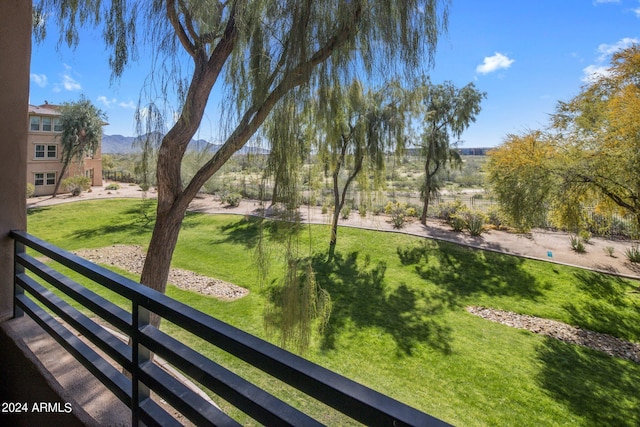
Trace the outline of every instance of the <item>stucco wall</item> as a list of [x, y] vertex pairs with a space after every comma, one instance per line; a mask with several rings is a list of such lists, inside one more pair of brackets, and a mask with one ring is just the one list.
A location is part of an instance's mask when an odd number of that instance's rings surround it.
[[19, 0], [1, 0], [0, 5], [0, 53], [2, 57], [0, 64], [0, 125], [1, 130], [0, 135], [0, 320], [11, 316], [13, 312], [12, 296], [13, 292], [13, 242], [7, 235], [11, 229], [26, 229], [26, 172], [28, 116], [29, 78], [31, 46], [31, 34], [32, 10], [31, 1]]

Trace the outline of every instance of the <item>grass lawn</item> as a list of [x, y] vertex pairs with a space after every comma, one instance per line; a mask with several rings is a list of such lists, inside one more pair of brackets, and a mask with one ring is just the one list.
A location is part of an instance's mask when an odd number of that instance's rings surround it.
[[[640, 295], [635, 291], [639, 283], [567, 267], [476, 250], [401, 234], [340, 228], [335, 261], [326, 263], [329, 228], [322, 226], [305, 227], [300, 237], [301, 256], [311, 258], [318, 283], [331, 294], [333, 306], [330, 322], [322, 334], [317, 333], [304, 357], [457, 426], [561, 426], [640, 425], [640, 365], [601, 353], [484, 320], [465, 312], [466, 305], [478, 305], [553, 319], [640, 343]], [[258, 282], [253, 253], [257, 240], [258, 223], [240, 216], [187, 214], [173, 260], [174, 266], [230, 281], [252, 291], [247, 297], [228, 303], [169, 287], [167, 294], [253, 334], [265, 337], [262, 315], [266, 297]], [[152, 226], [141, 219], [138, 200], [105, 200], [73, 203], [29, 211], [28, 231], [67, 250], [103, 247], [116, 243], [148, 245]], [[190, 342], [193, 347], [224, 361], [259, 384], [297, 401], [299, 406], [311, 405], [306, 399], [264, 377], [166, 323], [162, 327]], [[276, 282], [282, 269], [278, 243], [272, 243], [274, 263], [269, 279]], [[326, 424], [340, 424], [342, 420], [322, 418]], [[327, 411], [314, 407], [309, 410], [321, 416]]]

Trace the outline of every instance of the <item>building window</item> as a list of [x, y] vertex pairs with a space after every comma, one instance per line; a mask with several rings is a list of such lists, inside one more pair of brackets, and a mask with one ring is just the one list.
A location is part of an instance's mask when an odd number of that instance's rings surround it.
[[38, 116], [31, 116], [30, 119], [30, 130], [33, 131], [40, 131], [40, 124], [41, 118]]
[[56, 173], [52, 172], [48, 172], [47, 174], [46, 172], [46, 185], [55, 185], [56, 181]]
[[55, 185], [56, 181], [56, 173], [54, 172], [48, 172], [44, 173], [35, 173], [34, 176], [34, 182], [35, 186], [42, 186], [46, 184], [47, 185]]
[[54, 132], [62, 132], [63, 128], [62, 127], [62, 123], [60, 118], [54, 118], [53, 122], [54, 124]]
[[42, 131], [47, 132], [51, 132], [52, 130], [52, 121], [51, 117], [43, 117], [42, 120]]
[[47, 148], [47, 157], [50, 158], [56, 158], [57, 156], [57, 146], [55, 145], [48, 145]]
[[52, 145], [37, 144], [35, 147], [35, 158], [40, 159], [46, 158], [53, 159], [57, 158], [57, 145]]

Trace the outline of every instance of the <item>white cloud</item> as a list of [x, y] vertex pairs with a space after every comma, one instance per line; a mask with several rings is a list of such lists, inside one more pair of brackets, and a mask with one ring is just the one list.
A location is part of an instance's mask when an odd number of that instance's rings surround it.
[[621, 1], [619, 0], [593, 0], [593, 4], [596, 5], [596, 4], [613, 3], [618, 3]]
[[78, 91], [82, 89], [81, 84], [74, 79], [71, 75], [72, 71], [71, 67], [65, 64], [64, 63], [65, 71], [60, 74], [61, 82], [55, 84], [53, 90], [55, 92], [61, 92], [63, 89], [67, 91]]
[[99, 96], [97, 99], [97, 101], [101, 103], [107, 108], [109, 108], [117, 102], [117, 101], [115, 98], [109, 99], [105, 96]]
[[637, 18], [638, 16], [640, 19], [640, 6], [639, 8], [631, 9], [635, 14]]
[[617, 52], [627, 48], [634, 44], [640, 43], [640, 39], [635, 38], [626, 37], [613, 44], [600, 44], [597, 50], [600, 54], [598, 60], [602, 62], [603, 61], [607, 60], [608, 57]]
[[47, 76], [43, 74], [39, 74], [31, 73], [30, 76], [31, 81], [38, 86], [42, 88], [46, 87], [48, 82]]
[[626, 37], [613, 44], [607, 44], [603, 43], [598, 46], [597, 51], [599, 54], [596, 59], [596, 63], [588, 66], [583, 69], [583, 76], [581, 80], [586, 83], [591, 83], [601, 77], [607, 76], [609, 73], [609, 67], [605, 64], [613, 54], [629, 47], [635, 44], [640, 43], [640, 39], [634, 38]]
[[136, 104], [133, 103], [133, 101], [129, 101], [127, 102], [120, 102], [118, 105], [123, 108], [135, 109], [136, 108]]
[[508, 69], [515, 60], [511, 59], [504, 55], [498, 52], [496, 52], [493, 56], [485, 57], [482, 64], [478, 65], [476, 68], [476, 72], [483, 74], [491, 73], [500, 69]]

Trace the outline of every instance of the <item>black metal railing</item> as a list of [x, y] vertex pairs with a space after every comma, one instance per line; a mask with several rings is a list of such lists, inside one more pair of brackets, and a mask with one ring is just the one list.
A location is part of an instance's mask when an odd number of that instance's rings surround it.
[[[150, 355], [154, 353], [213, 393], [264, 425], [321, 425], [318, 421], [149, 324], [151, 312], [155, 314], [352, 418], [367, 425], [388, 425], [443, 426], [448, 424], [233, 327], [182, 303], [59, 248], [24, 232], [14, 231], [10, 235], [15, 241], [15, 317], [27, 313], [120, 399], [131, 408], [133, 425], [181, 425], [178, 421], [149, 396], [154, 392], [196, 425], [240, 425], [235, 420], [159, 366]], [[25, 253], [26, 246], [129, 300], [132, 312], [123, 309], [62, 274], [51, 266]], [[130, 346], [67, 302], [70, 298], [130, 338]], [[78, 338], [65, 324], [80, 332], [92, 345]], [[63, 299], [48, 288], [55, 288], [67, 296]], [[106, 360], [94, 348], [102, 350], [113, 362]], [[121, 372], [123, 368], [130, 373], [130, 378]]]

